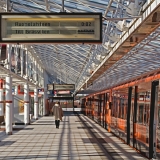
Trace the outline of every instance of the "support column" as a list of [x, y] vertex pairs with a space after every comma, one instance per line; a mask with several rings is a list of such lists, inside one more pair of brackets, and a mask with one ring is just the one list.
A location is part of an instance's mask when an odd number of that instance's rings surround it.
[[98, 111], [99, 117], [99, 123], [101, 126], [101, 97], [102, 97], [100, 93], [99, 98], [99, 113]]
[[27, 125], [30, 123], [29, 116], [29, 86], [30, 85], [26, 84], [24, 86], [24, 124]]
[[153, 159], [151, 158], [156, 159], [156, 149], [157, 145], [155, 144], [157, 144], [156, 131], [157, 127], [156, 129], [157, 123], [157, 117], [158, 109], [157, 111], [158, 101], [158, 93], [159, 81], [153, 81], [151, 87], [151, 96], [150, 111], [150, 119], [149, 134], [149, 158], [151, 159]]
[[62, 0], [62, 12], [64, 12], [64, 0]]
[[[110, 113], [109, 118], [111, 116], [112, 106], [113, 106], [112, 101], [112, 88], [109, 93], [109, 115]], [[111, 132], [111, 126], [110, 128], [111, 124], [112, 123], [113, 123], [111, 119], [110, 119], [108, 123], [108, 131]]]
[[94, 109], [95, 107], [94, 96], [92, 96], [92, 118], [94, 121]]
[[137, 121], [137, 106], [138, 92], [138, 86], [135, 86], [134, 100], [134, 110], [133, 123], [133, 147], [136, 148], [136, 127], [137, 123], [136, 125]]
[[106, 103], [106, 99], [105, 94], [102, 94], [103, 100], [103, 118], [102, 116], [103, 122], [103, 128], [105, 128], [105, 115]]
[[12, 95], [12, 105], [11, 110], [12, 116], [11, 114], [12, 118], [11, 116], [12, 122], [13, 125], [14, 123], [14, 96], [16, 95]]
[[111, 109], [112, 105], [112, 90], [111, 88], [109, 95], [109, 109]]
[[74, 94], [73, 97], [73, 111], [75, 111], [74, 104]]
[[128, 103], [127, 116], [127, 144], [130, 145], [130, 117], [131, 107], [132, 93], [132, 87], [129, 87], [128, 90]]
[[23, 62], [23, 57], [24, 59], [23, 54], [23, 49], [22, 44], [20, 50], [20, 55], [21, 67], [21, 77], [23, 77], [23, 68], [24, 70], [23, 65], [24, 67]]
[[7, 69], [10, 70], [11, 70], [11, 53], [12, 45], [8, 44], [7, 47], [7, 58], [8, 62], [6, 66]]
[[25, 63], [25, 67], [26, 67], [24, 72], [25, 72], [27, 78], [27, 80], [29, 76], [28, 71], [28, 58], [29, 60], [28, 55], [28, 50], [26, 50], [25, 55], [26, 56], [25, 59], [26, 59], [24, 63]]
[[15, 57], [15, 72], [17, 75], [18, 71], [18, 46], [16, 45], [14, 45]]
[[15, 86], [15, 95], [18, 95], [18, 86]]
[[[108, 100], [108, 96], [106, 92], [105, 95], [105, 129], [109, 128], [107, 127], [109, 122], [107, 120], [108, 116], [107, 118], [108, 114], [106, 114], [109, 112], [109, 108], [107, 102], [108, 104], [107, 98]], [[108, 109], [108, 112], [107, 111]]]
[[47, 115], [46, 114], [46, 102], [47, 96], [46, 95], [47, 93], [45, 92], [47, 92], [45, 87], [44, 86], [44, 90], [43, 101], [43, 110], [42, 108], [43, 112], [43, 116]]
[[36, 59], [33, 64], [34, 64], [34, 68], [33, 79], [36, 83], [37, 81], [37, 67], [38, 65]]
[[3, 106], [4, 97], [3, 93], [4, 95], [3, 86], [3, 79], [0, 79], [0, 116], [3, 116], [4, 114], [4, 107]]
[[5, 128], [6, 126], [6, 134], [11, 135], [12, 133], [12, 117], [13, 119], [12, 114], [13, 110], [12, 109], [12, 78], [9, 74], [6, 78], [6, 115], [5, 113], [6, 117], [6, 121], [5, 126], [6, 124]]
[[43, 102], [43, 116], [47, 115], [48, 114], [47, 111], [47, 101], [48, 97], [47, 92], [47, 87], [46, 87], [48, 83], [48, 76], [45, 70], [43, 68], [42, 71], [42, 78], [43, 76], [42, 82], [43, 84], [42, 85], [44, 89]]
[[38, 119], [38, 92], [37, 88], [35, 89], [34, 90], [34, 117], [37, 121]]

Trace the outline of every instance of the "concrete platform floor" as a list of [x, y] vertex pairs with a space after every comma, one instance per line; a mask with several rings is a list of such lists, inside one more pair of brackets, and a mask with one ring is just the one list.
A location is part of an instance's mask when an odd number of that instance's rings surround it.
[[113, 135], [103, 128], [85, 116], [81, 115], [77, 116], [70, 112], [65, 112], [65, 117], [64, 115], [63, 120], [60, 124], [60, 128], [56, 130], [53, 117], [43, 117], [31, 124], [22, 129], [17, 129], [13, 131], [13, 135], [9, 136], [5, 135], [5, 131], [0, 131], [0, 159], [9, 160], [16, 159], [35, 159], [44, 160], [48, 159], [53, 160], [113, 160], [111, 159], [118, 160], [145, 160], [145, 158]]

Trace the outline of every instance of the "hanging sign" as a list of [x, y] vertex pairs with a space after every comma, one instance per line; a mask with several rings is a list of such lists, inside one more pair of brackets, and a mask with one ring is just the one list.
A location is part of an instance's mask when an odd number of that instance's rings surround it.
[[16, 13], [2, 13], [0, 14], [1, 20], [1, 30], [0, 41], [5, 43], [9, 42], [16, 43], [72, 43], [102, 43], [102, 13], [20, 13], [22, 14]]
[[49, 91], [53, 91], [54, 89], [54, 85], [52, 84], [47, 84], [47, 90]]
[[70, 91], [58, 91], [57, 94], [70, 94]]
[[61, 91], [65, 91], [68, 90], [66, 91], [75, 90], [75, 85], [73, 84], [54, 84], [54, 90]]

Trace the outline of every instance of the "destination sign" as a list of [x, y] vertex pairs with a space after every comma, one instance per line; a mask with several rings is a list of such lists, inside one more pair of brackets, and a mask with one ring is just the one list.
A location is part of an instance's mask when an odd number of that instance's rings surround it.
[[25, 14], [23, 13], [20, 15], [16, 13], [2, 13], [0, 14], [1, 18], [1, 26], [0, 41], [3, 42], [13, 42], [20, 43], [18, 42], [27, 43], [59, 43], [66, 43], [64, 42], [73, 43], [102, 43], [102, 14], [100, 13], [27, 13]]

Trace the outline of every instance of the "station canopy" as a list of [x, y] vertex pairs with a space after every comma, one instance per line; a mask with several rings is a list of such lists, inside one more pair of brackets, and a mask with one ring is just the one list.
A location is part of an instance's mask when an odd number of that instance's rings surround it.
[[[29, 44], [27, 47], [42, 63], [44, 67], [50, 76], [50, 79], [55, 83], [62, 83], [75, 84], [77, 90], [84, 86], [91, 90], [101, 90], [109, 88], [130, 80], [145, 73], [159, 70], [160, 64], [160, 29], [158, 26], [155, 31], [151, 33], [142, 41], [129, 51], [122, 57], [110, 65], [108, 69], [98, 74], [97, 78], [93, 80], [92, 84], [86, 84], [92, 74], [96, 69], [102, 62], [110, 53], [113, 45], [114, 45], [119, 41], [119, 37], [125, 32], [127, 32], [128, 28], [132, 22], [141, 17], [144, 5], [147, 0], [76, 0], [64, 0], [64, 12], [72, 13], [75, 12], [101, 12], [103, 16], [102, 21], [103, 21], [102, 32], [103, 41], [102, 44], [33, 44]], [[63, 11], [62, 2], [61, 0], [10, 0], [9, 10], [12, 12], [25, 13], [56, 12], [58, 13]], [[6, 7], [6, 0], [0, 0], [0, 11], [5, 13]], [[130, 9], [134, 7], [134, 11]]]

